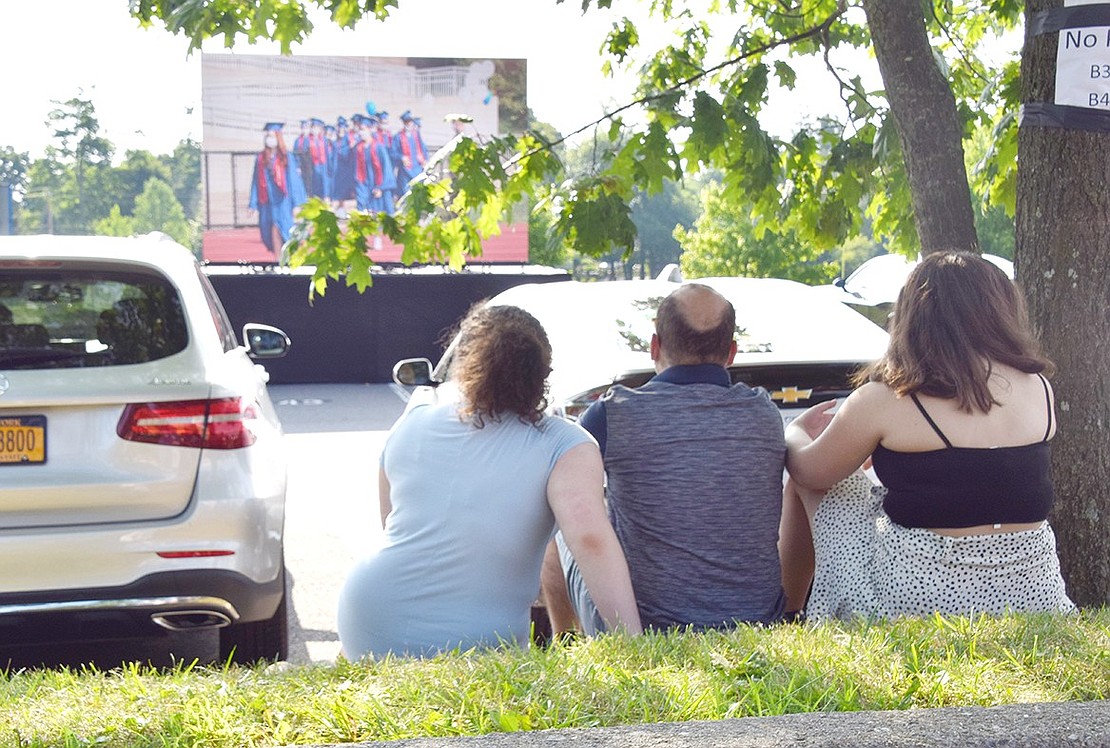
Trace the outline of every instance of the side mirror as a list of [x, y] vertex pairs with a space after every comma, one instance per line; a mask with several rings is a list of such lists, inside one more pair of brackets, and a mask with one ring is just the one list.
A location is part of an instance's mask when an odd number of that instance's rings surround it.
[[425, 358], [403, 359], [393, 366], [392, 379], [398, 384], [406, 386], [426, 386], [435, 384], [432, 377], [432, 363]]
[[286, 355], [291, 344], [290, 339], [282, 330], [271, 326], [255, 323], [246, 323], [243, 328], [243, 340], [248, 350], [248, 354], [253, 358], [277, 358]]

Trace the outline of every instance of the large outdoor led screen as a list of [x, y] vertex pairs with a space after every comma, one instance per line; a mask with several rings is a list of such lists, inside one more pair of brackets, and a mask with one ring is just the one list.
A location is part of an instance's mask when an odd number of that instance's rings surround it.
[[[299, 205], [311, 195], [326, 200], [341, 217], [353, 210], [390, 211], [408, 182], [446, 156], [456, 138], [482, 139], [504, 132], [522, 132], [526, 126], [526, 61], [517, 59], [474, 59], [204, 54], [202, 60], [204, 230], [204, 259], [217, 263], [275, 263]], [[527, 262], [527, 220], [504, 224], [501, 235], [484, 242], [482, 262]], [[401, 249], [384, 238], [374, 241], [368, 250], [380, 264], [400, 262]]]

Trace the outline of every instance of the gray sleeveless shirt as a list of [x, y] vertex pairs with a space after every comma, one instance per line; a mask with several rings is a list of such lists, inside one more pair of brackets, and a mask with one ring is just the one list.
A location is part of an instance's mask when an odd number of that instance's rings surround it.
[[635, 390], [615, 385], [606, 396], [607, 439], [605, 461], [610, 518], [626, 554], [643, 624], [659, 628], [675, 626], [716, 627], [736, 621], [773, 622], [782, 618], [784, 602], [777, 546], [785, 451], [782, 418], [766, 391], [739, 384], [729, 387], [706, 383], [679, 384], [656, 379]]

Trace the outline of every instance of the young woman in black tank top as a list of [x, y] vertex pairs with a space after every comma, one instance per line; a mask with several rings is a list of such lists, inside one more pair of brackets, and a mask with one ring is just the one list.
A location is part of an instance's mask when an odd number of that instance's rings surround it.
[[[833, 402], [814, 406], [787, 427], [787, 465], [791, 484], [801, 488], [785, 495], [780, 547], [803, 548], [825, 491], [852, 474], [870, 457], [886, 490], [881, 521], [935, 535], [959, 537], [1001, 535], [1041, 530], [1053, 499], [1048, 469], [1048, 443], [1055, 431], [1052, 392], [1045, 375], [1053, 370], [1029, 330], [1025, 309], [1015, 286], [1000, 269], [973, 253], [947, 252], [930, 254], [910, 274], [894, 309], [887, 354], [857, 376], [858, 389], [833, 413]], [[784, 557], [784, 584], [792, 603], [799, 604], [808, 585], [805, 566]]]

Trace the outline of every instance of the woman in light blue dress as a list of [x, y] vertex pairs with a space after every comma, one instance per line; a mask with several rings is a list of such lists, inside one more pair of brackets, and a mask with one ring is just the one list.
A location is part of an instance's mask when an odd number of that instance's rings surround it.
[[380, 470], [380, 500], [385, 536], [385, 546], [356, 563], [341, 592], [337, 622], [344, 655], [349, 659], [390, 654], [428, 656], [451, 649], [508, 644], [526, 646], [530, 640], [530, 610], [538, 592], [543, 554], [557, 524], [582, 566], [587, 585], [609, 627], [639, 634], [641, 627], [625, 559], [605, 512], [602, 486], [603, 468], [598, 446], [578, 425], [544, 414], [545, 381], [550, 369], [551, 347], [538, 320], [517, 307], [479, 307], [464, 319], [450, 374], [459, 396], [411, 408], [394, 426], [383, 449]]

